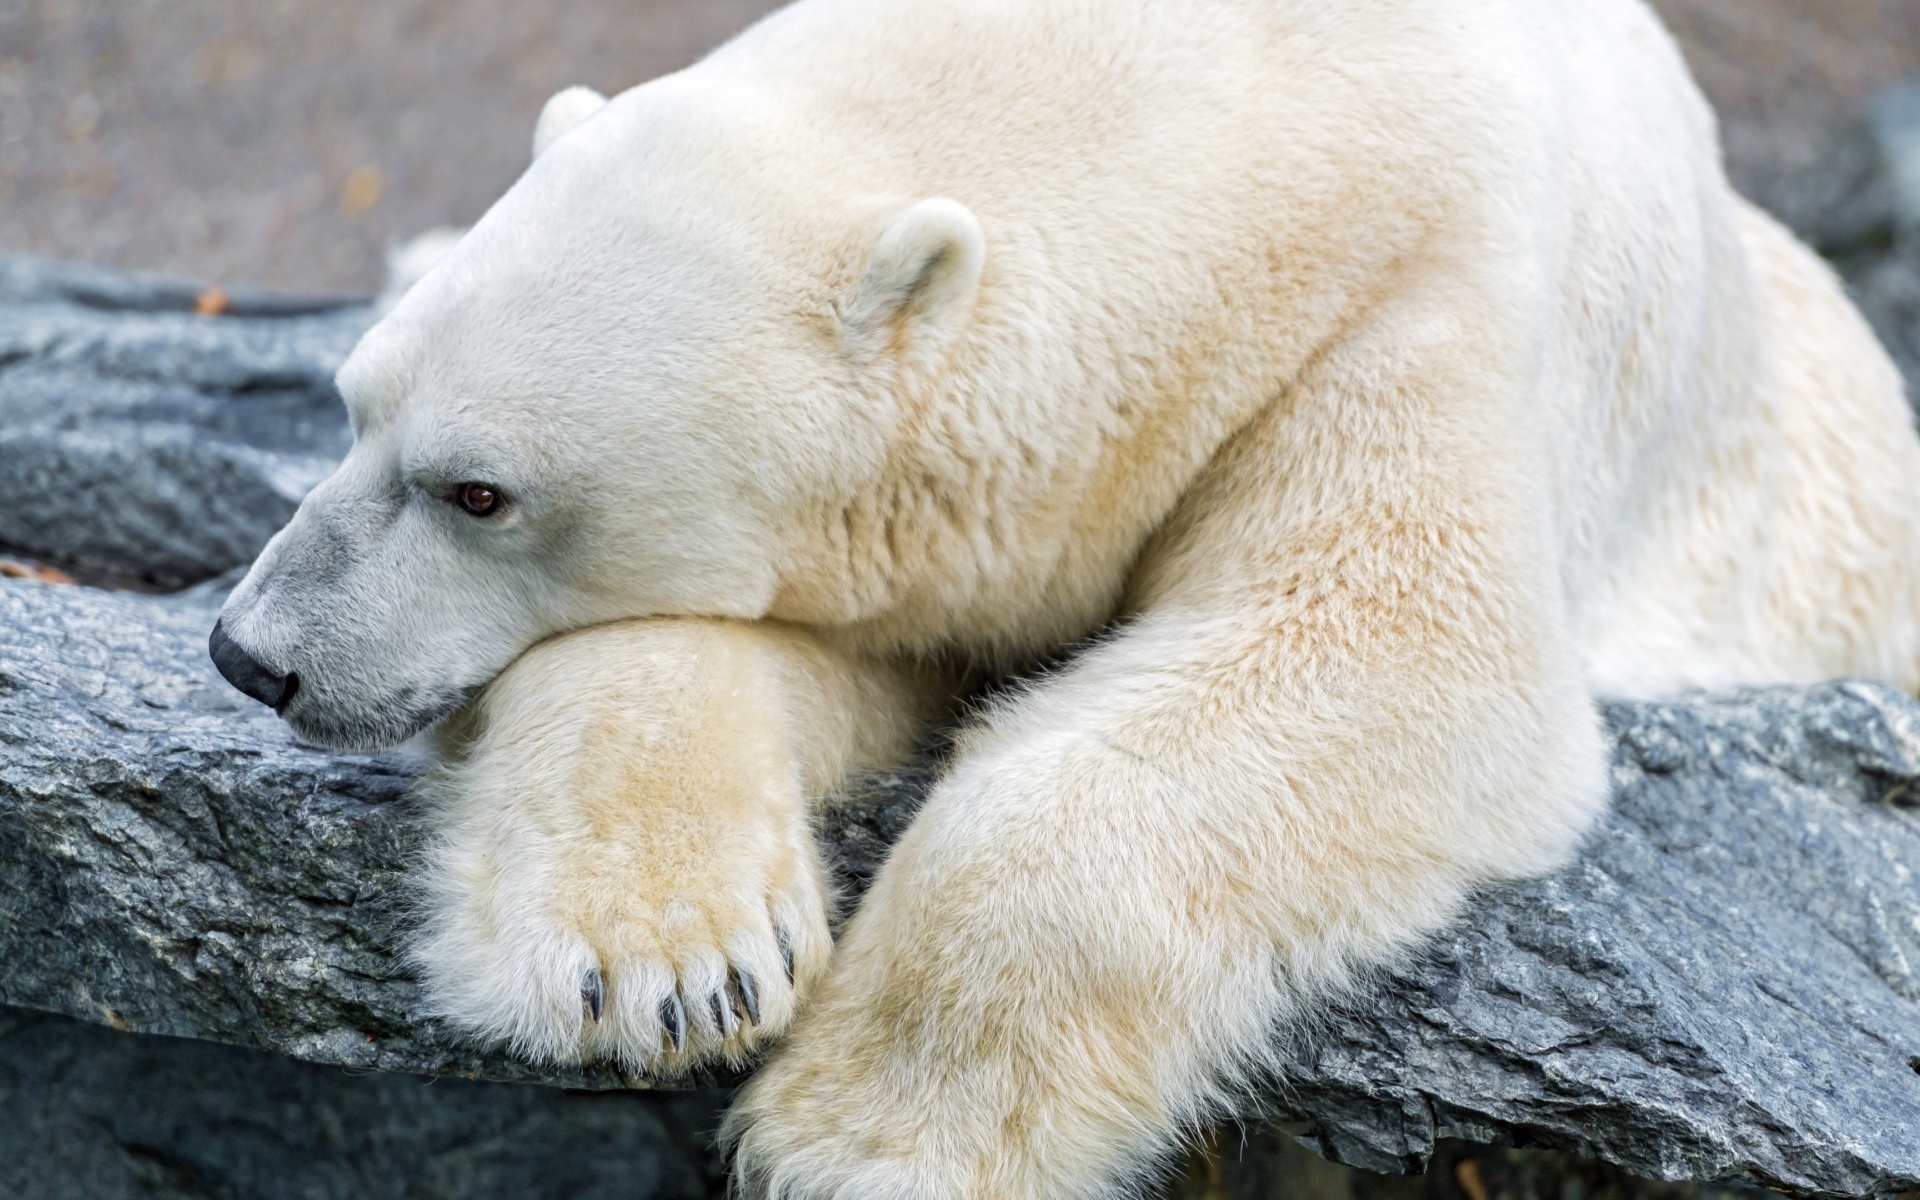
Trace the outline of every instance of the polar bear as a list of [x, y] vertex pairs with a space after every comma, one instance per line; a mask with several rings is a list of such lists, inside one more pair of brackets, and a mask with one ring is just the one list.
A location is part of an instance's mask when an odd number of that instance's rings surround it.
[[[1607, 796], [1594, 697], [1857, 673], [1920, 684], [1920, 449], [1895, 371], [1822, 264], [1727, 187], [1708, 111], [1666, 34], [1637, 0], [801, 0], [689, 69], [606, 100], [575, 89], [549, 105], [527, 173], [368, 334], [338, 374], [357, 441], [231, 595], [211, 644], [225, 674], [317, 743], [374, 747], [436, 728], [444, 745], [418, 963], [441, 1015], [541, 1060], [609, 1059], [664, 1072], [775, 1047], [729, 1118], [744, 1186], [783, 1197], [1083, 1197], [1126, 1184], [1264, 1067], [1275, 1036], [1446, 921], [1473, 887], [1562, 863]], [[856, 773], [898, 760], [979, 674], [1026, 669], [1023, 683], [969, 716], [942, 777], [834, 946], [810, 809]]]

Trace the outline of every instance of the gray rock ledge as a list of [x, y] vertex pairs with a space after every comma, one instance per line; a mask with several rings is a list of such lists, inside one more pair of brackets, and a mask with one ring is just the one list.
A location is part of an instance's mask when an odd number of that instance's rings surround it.
[[[1374, 981], [1297, 1044], [1271, 1095], [1275, 1114], [1332, 1159], [1376, 1170], [1419, 1170], [1442, 1137], [1562, 1147], [1659, 1179], [1744, 1179], [1794, 1191], [1852, 1195], [1920, 1187], [1920, 808], [1920, 703], [1878, 684], [1843, 682], [1609, 708], [1616, 806], [1573, 866], [1548, 879], [1493, 891], [1411, 963]], [[203, 656], [219, 583], [167, 598], [0, 580], [0, 1002], [59, 1012], [123, 1029], [199, 1037], [350, 1067], [592, 1088], [666, 1086], [604, 1068], [546, 1070], [463, 1045], [418, 1016], [418, 991], [399, 958], [407, 904], [405, 873], [420, 836], [404, 763], [302, 750], [273, 717], [224, 688]], [[847, 884], [857, 890], [910, 815], [926, 771], [877, 781], [832, 812], [822, 832]]]
[[196, 316], [197, 286], [21, 257], [0, 257], [0, 550], [56, 563], [86, 578], [165, 591], [193, 584], [250, 561], [348, 447], [351, 437], [332, 374], [373, 318], [363, 301], [294, 299], [238, 290], [223, 294], [221, 316]]

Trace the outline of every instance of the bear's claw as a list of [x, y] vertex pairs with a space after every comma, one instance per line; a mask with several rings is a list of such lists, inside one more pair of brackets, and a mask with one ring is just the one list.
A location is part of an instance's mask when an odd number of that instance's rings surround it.
[[581, 988], [581, 994], [584, 1010], [589, 1020], [596, 1024], [600, 1021], [603, 1009], [604, 993], [603, 979], [600, 971], [596, 968], [590, 968], [584, 976]]
[[737, 1014], [750, 1025], [760, 1025], [761, 1019], [755, 983], [751, 974], [735, 966], [730, 968], [728, 984], [729, 1000]]
[[683, 1002], [678, 992], [673, 992], [662, 1000], [660, 1006], [660, 1021], [673, 1051], [677, 1053], [684, 1049], [685, 1039], [685, 1014]]
[[776, 938], [778, 945], [783, 969], [787, 984], [791, 987], [795, 982], [795, 963], [794, 952], [790, 941], [784, 929], [776, 929]]

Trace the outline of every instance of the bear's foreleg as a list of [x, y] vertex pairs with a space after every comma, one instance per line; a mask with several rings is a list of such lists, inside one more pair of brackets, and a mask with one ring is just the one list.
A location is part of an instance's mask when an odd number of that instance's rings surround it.
[[753, 1196], [1021, 1199], [1098, 1196], [1168, 1151], [1181, 1130], [1219, 1110], [1264, 1063], [1282, 1027], [1446, 920], [1477, 881], [1546, 869], [1563, 857], [1604, 800], [1598, 725], [1561, 627], [1553, 572], [1508, 361], [1442, 307], [1438, 316], [1362, 332], [1224, 452], [1140, 568], [1133, 619], [1063, 672], [1004, 705], [972, 733], [848, 927], [814, 1004], [729, 1117], [739, 1175]]
[[530, 650], [482, 694], [429, 794], [435, 805], [424, 928], [413, 952], [436, 1010], [458, 1026], [544, 1060], [616, 1058], [632, 1069], [678, 1069], [715, 1056], [736, 1061], [790, 1022], [800, 999], [824, 971], [830, 949], [825, 875], [808, 824], [810, 799], [830, 790], [851, 770], [904, 755], [926, 710], [927, 690], [908, 674], [845, 659], [792, 629], [725, 621], [661, 619], [614, 623], [555, 638]]

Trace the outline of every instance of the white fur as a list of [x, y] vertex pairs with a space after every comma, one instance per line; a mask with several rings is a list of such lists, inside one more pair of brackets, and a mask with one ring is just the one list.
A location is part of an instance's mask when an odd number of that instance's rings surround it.
[[923, 359], [938, 351], [949, 334], [965, 319], [985, 260], [984, 234], [974, 214], [953, 200], [925, 199], [893, 218], [875, 244], [862, 275], [839, 306], [842, 337], [865, 358], [887, 349], [904, 350], [909, 339], [916, 356]]
[[451, 226], [437, 226], [403, 242], [390, 244], [386, 252], [386, 280], [374, 302], [375, 311], [383, 315], [442, 259], [465, 233], [465, 229]]
[[607, 98], [593, 89], [582, 86], [573, 86], [559, 92], [550, 98], [539, 115], [532, 140], [532, 157], [537, 158], [553, 142], [607, 104]]
[[[390, 742], [481, 698], [450, 725], [420, 963], [439, 1009], [464, 1028], [552, 1058], [615, 1056], [639, 1068], [737, 1056], [794, 1022], [730, 1120], [747, 1188], [789, 1197], [1071, 1197], [1096, 1195], [1140, 1171], [1262, 1064], [1274, 1033], [1448, 919], [1474, 885], [1562, 862], [1605, 800], [1594, 695], [1861, 673], [1920, 684], [1920, 448], [1893, 369], [1825, 267], [1727, 188], [1710, 115], [1666, 36], [1638, 0], [802, 0], [692, 68], [620, 95], [542, 146], [528, 173], [366, 339], [339, 375], [358, 440], [229, 602], [227, 632], [270, 668], [301, 675], [289, 721], [338, 744]], [[970, 673], [1074, 650], [1066, 663], [982, 715], [826, 962], [823, 877], [804, 819], [853, 772], [895, 761]], [[464, 480], [493, 484], [509, 503], [482, 519], [450, 504]], [[729, 1004], [729, 969], [771, 996], [754, 1028]], [[798, 950], [793, 988], [767, 980], [779, 928]], [[598, 1022], [582, 990], [593, 969], [606, 990]], [[676, 1049], [663, 1011], [695, 1013]]]

